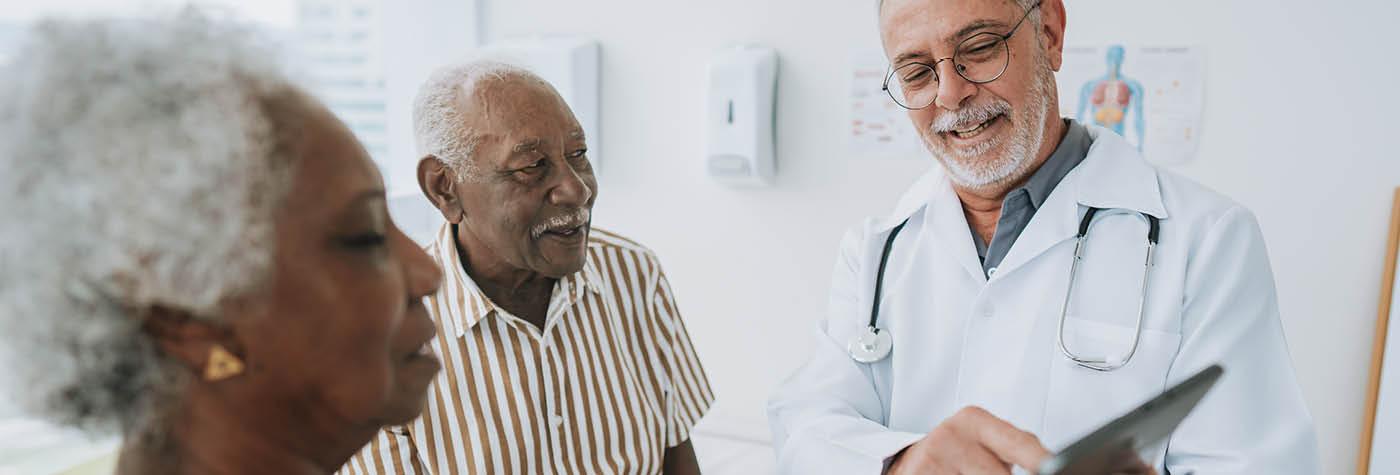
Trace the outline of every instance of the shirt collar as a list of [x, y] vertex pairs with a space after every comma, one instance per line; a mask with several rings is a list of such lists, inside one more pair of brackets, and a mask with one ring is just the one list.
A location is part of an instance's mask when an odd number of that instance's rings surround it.
[[1052, 192], [1067, 175], [1085, 159], [1093, 142], [1086, 127], [1071, 119], [1065, 119], [1066, 129], [1064, 136], [1055, 150], [1021, 187], [1011, 192], [1013, 194], [1024, 189], [1034, 209], [1039, 209]]
[[[452, 223], [443, 223], [436, 238], [428, 250], [443, 270], [445, 279], [437, 294], [439, 298], [456, 299], [461, 305], [442, 305], [444, 309], [460, 308], [458, 313], [440, 319], [453, 325], [452, 332], [459, 337], [495, 311], [499, 311], [498, 307], [489, 299], [466, 271], [459, 254]], [[556, 283], [551, 300], [556, 300], [562, 295], [574, 298], [580, 288], [596, 294], [602, 291], [602, 280], [589, 251], [582, 270], [561, 279]], [[589, 248], [594, 247], [590, 241]]]
[[592, 254], [591, 249], [595, 247], [593, 243], [589, 243], [590, 251], [586, 257], [584, 266], [580, 273], [582, 276], [584, 287], [593, 294], [600, 294], [602, 291], [602, 279], [596, 267]]
[[1076, 199], [1079, 205], [1104, 209], [1123, 209], [1140, 212], [1161, 219], [1168, 219], [1168, 214], [1163, 203], [1157, 169], [1146, 161], [1136, 147], [1114, 132], [1100, 126], [1087, 126], [1087, 131], [1092, 142], [1084, 163], [1073, 171], [1079, 177], [1073, 180]]
[[436, 311], [449, 313], [437, 316], [443, 323], [452, 325], [451, 333], [460, 336], [495, 310], [495, 306], [485, 295], [466, 272], [461, 262], [453, 230], [453, 223], [443, 223], [429, 253], [434, 257], [444, 274], [444, 281], [436, 296], [449, 302], [438, 305]]

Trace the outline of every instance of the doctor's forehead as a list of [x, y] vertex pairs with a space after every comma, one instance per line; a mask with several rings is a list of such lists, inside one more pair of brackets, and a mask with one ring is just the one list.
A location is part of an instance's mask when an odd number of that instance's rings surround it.
[[1003, 33], [1011, 28], [1010, 22], [1016, 20], [1017, 2], [1013, 0], [883, 0], [880, 10], [879, 22], [881, 37], [888, 58], [894, 63], [904, 62], [914, 56], [926, 59], [936, 56], [950, 56], [954, 47], [962, 40], [978, 32], [988, 31]]

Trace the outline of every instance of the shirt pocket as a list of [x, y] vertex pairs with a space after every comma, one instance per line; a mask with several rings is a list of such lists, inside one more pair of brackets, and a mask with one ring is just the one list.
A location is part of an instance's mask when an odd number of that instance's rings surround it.
[[[1123, 414], [1164, 390], [1168, 371], [1177, 353], [1181, 338], [1179, 334], [1147, 329], [1143, 329], [1137, 350], [1125, 365], [1111, 371], [1098, 371], [1080, 366], [1063, 354], [1058, 345], [1053, 346], [1050, 381], [1046, 403], [1044, 441], [1051, 450], [1060, 449], [1103, 424]], [[1071, 352], [1081, 358], [1102, 357], [1117, 362], [1132, 344], [1134, 327], [1107, 323], [1069, 316], [1064, 321], [1064, 344]]]

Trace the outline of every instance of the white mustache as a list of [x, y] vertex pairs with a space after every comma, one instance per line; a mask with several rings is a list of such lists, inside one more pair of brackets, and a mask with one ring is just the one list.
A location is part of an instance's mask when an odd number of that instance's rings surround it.
[[986, 104], [975, 104], [953, 111], [947, 111], [937, 117], [930, 126], [930, 130], [936, 133], [945, 133], [960, 129], [965, 129], [1003, 114], [1009, 117], [1011, 112], [1011, 105], [1004, 100], [994, 99]]
[[545, 233], [551, 231], [581, 227], [589, 223], [591, 215], [590, 210], [581, 208], [571, 213], [550, 217], [546, 219], [541, 223], [532, 228], [531, 232], [532, 238], [539, 238]]

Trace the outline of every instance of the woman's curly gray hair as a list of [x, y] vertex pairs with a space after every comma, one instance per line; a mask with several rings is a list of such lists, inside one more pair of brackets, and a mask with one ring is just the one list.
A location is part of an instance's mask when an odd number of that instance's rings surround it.
[[221, 306], [257, 290], [269, 271], [273, 247], [273, 209], [288, 188], [293, 159], [286, 146], [285, 115], [274, 98], [296, 95], [272, 58], [248, 32], [187, 12], [160, 19], [46, 21], [37, 25], [13, 60], [0, 70], [0, 217], [0, 368], [20, 406], [56, 422], [103, 432], [133, 430], [181, 388], [185, 372], [161, 354], [142, 328], [142, 317], [152, 308], [172, 309], [206, 320], [219, 320]]

